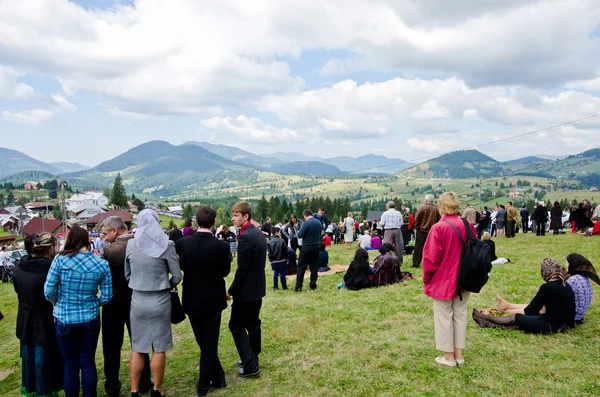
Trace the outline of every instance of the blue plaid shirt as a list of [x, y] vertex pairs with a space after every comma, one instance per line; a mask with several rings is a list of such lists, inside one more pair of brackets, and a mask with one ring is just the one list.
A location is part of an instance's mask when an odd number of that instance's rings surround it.
[[[44, 288], [44, 294], [48, 300], [58, 299], [54, 308], [54, 317], [64, 324], [86, 323], [98, 317], [100, 311], [99, 306], [107, 303], [111, 300], [113, 293], [111, 272], [107, 261], [96, 256], [92, 253], [81, 251], [71, 258], [67, 255], [57, 255], [54, 259], [48, 273]], [[102, 295], [98, 298], [98, 288]]]

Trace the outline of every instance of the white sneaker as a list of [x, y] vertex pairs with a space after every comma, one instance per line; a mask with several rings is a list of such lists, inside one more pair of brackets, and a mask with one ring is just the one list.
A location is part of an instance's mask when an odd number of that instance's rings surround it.
[[444, 358], [446, 357], [442, 356], [439, 356], [441, 357], [436, 357], [435, 360], [438, 365], [450, 367], [455, 367], [457, 366], [457, 362], [454, 360], [451, 361]]
[[464, 358], [456, 358], [455, 360], [457, 365], [460, 366], [465, 365], [465, 361]]

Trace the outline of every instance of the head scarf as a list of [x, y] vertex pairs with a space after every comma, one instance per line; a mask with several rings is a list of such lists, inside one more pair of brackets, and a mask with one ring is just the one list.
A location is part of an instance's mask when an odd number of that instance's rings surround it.
[[160, 225], [160, 221], [155, 211], [148, 209], [146, 209], [141, 211], [137, 217], [137, 230], [135, 234], [135, 242], [138, 249], [148, 256], [154, 258], [158, 258], [166, 251], [169, 241], [168, 236], [165, 234]]
[[562, 265], [558, 261], [549, 258], [545, 258], [541, 265], [541, 275], [545, 282], [554, 281], [558, 279], [562, 280], [563, 286], [566, 280], [565, 273], [566, 273]]
[[600, 280], [595, 269], [590, 261], [582, 255], [577, 253], [572, 253], [566, 257], [568, 264], [568, 272], [570, 275], [574, 275], [578, 274], [587, 277], [591, 279], [600, 285]]

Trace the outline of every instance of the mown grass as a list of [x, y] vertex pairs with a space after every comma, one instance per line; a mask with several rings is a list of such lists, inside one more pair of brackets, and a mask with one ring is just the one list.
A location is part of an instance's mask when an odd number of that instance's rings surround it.
[[[290, 291], [267, 291], [262, 311], [263, 348], [260, 379], [246, 380], [237, 378], [237, 355], [227, 324], [231, 309], [224, 311], [219, 351], [229, 385], [224, 391], [210, 391], [214, 396], [447, 396], [499, 396], [600, 395], [600, 309], [595, 298], [584, 325], [562, 334], [550, 336], [535, 336], [513, 331], [479, 329], [469, 316], [465, 367], [454, 369], [438, 368], [433, 360], [436, 355], [433, 327], [432, 301], [424, 295], [419, 273], [417, 279], [397, 285], [364, 291], [337, 290], [335, 286], [342, 281], [343, 274], [320, 278], [318, 290], [296, 294]], [[562, 261], [570, 252], [580, 252], [596, 263], [599, 239], [569, 235], [537, 237], [519, 234], [515, 239], [497, 241], [497, 255], [511, 258], [510, 264], [495, 267], [490, 281], [481, 294], [471, 296], [468, 309], [493, 307], [497, 292], [510, 301], [528, 303], [542, 282], [538, 266], [543, 258], [552, 257]], [[199, 354], [189, 322], [174, 326], [175, 348], [167, 354], [166, 396], [195, 396]], [[0, 356], [0, 378], [8, 374], [0, 383], [0, 396], [19, 396], [20, 364], [17, 340], [14, 336], [16, 298], [11, 285], [0, 285], [0, 308], [6, 317], [0, 324], [0, 338], [3, 352]], [[331, 263], [348, 264], [353, 253], [340, 245], [330, 249]], [[127, 396], [129, 347], [123, 351], [121, 377], [124, 387], [122, 395]], [[104, 396], [100, 345], [97, 360], [100, 375], [98, 396]], [[403, 270], [411, 271], [409, 255]], [[268, 267], [267, 276], [269, 286], [272, 273]]]

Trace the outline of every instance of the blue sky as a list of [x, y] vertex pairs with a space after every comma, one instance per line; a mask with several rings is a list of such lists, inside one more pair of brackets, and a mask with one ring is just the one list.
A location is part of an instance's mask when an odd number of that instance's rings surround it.
[[0, 136], [5, 137], [3, 145], [44, 161], [71, 161], [93, 166], [141, 143], [158, 139], [178, 144], [191, 140], [233, 145], [258, 154], [280, 151], [299, 151], [326, 157], [374, 153], [411, 160], [499, 140], [481, 151], [501, 160], [536, 154], [564, 155], [584, 151], [600, 138], [600, 121], [595, 120], [510, 143], [501, 143], [504, 137], [567, 122], [600, 112], [600, 5], [592, 0], [570, 3], [547, 1], [457, 4], [450, 11], [443, 0], [432, 0], [432, 5], [413, 0], [357, 1], [347, 5], [337, 1], [272, 2], [260, 3], [224, 0], [218, 4], [207, 0], [145, 1], [82, 0], [74, 2], [52, 0], [39, 4], [31, 0], [12, 2], [0, 0], [0, 95]]

